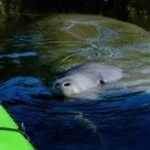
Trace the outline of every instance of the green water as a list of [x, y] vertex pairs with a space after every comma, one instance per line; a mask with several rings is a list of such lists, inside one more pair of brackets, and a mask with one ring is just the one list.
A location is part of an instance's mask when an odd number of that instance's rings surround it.
[[[94, 61], [103, 62], [107, 64], [111, 64], [123, 69], [125, 73], [131, 77], [127, 79], [133, 82], [133, 84], [145, 85], [145, 83], [149, 85], [149, 75], [150, 69], [149, 65], [150, 63], [149, 59], [150, 53], [150, 36], [148, 32], [141, 28], [135, 25], [104, 17], [100, 16], [86, 15], [64, 14], [59, 15], [55, 14], [51, 14], [40, 19], [36, 19], [29, 22], [29, 20], [20, 22], [12, 22], [12, 26], [5, 26], [6, 22], [4, 21], [5, 24], [1, 24], [1, 33], [5, 37], [1, 36], [0, 52], [1, 50], [2, 55], [7, 54], [21, 53], [32, 52], [36, 53], [36, 57], [23, 57], [19, 56], [15, 58], [7, 56], [1, 59], [1, 66], [4, 77], [6, 73], [5, 78], [9, 73], [8, 77], [12, 74], [23, 75], [31, 74], [45, 78], [45, 75], [50, 81], [54, 73], [80, 63], [90, 61]], [[13, 66], [16, 68], [12, 71], [7, 71], [11, 69], [11, 68], [7, 66]]]

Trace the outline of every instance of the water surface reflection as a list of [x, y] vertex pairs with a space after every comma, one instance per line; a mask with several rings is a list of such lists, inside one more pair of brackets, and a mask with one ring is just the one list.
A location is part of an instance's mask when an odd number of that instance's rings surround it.
[[[76, 150], [85, 149], [89, 150], [93, 149], [112, 150], [129, 150], [134, 149], [138, 150], [150, 148], [149, 144], [150, 140], [150, 121], [149, 116], [150, 96], [149, 91], [150, 87], [149, 72], [150, 41], [148, 32], [136, 26], [107, 18], [95, 16], [75, 15], [51, 15], [40, 20], [32, 23], [26, 28], [20, 28], [10, 36], [1, 41], [0, 66], [0, 98], [3, 104], [8, 110], [19, 124], [24, 123], [25, 129], [31, 140], [37, 149], [42, 150], [47, 150], [51, 149], [58, 150]], [[86, 61], [94, 61], [103, 62], [117, 66], [123, 69], [126, 76], [118, 85], [118, 87], [113, 87], [98, 95], [98, 98], [94, 100], [84, 98], [68, 100], [53, 97], [51, 89], [51, 85], [56, 77], [56, 73], [74, 65]]]

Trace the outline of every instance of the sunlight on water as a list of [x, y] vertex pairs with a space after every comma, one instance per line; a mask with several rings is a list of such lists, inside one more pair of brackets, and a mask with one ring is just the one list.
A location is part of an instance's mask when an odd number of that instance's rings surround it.
[[0, 59], [9, 58], [14, 58], [27, 57], [36, 56], [38, 55], [34, 52], [28, 52], [24, 53], [14, 53], [8, 54], [4, 55], [6, 54], [2, 55], [4, 54], [0, 55]]

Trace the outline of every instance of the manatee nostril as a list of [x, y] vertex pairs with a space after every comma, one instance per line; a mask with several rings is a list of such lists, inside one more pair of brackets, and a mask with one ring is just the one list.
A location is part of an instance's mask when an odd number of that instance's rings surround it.
[[100, 80], [100, 84], [103, 84], [101, 85], [106, 84], [104, 80]]
[[67, 82], [62, 85], [66, 87], [71, 85], [71, 83]]

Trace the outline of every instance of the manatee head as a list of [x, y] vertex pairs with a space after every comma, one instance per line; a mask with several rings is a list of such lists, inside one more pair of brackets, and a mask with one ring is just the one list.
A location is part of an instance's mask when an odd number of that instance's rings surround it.
[[53, 91], [55, 91], [54, 93], [59, 95], [63, 95], [68, 97], [72, 97], [72, 95], [79, 93], [79, 90], [76, 82], [75, 79], [71, 78], [64, 78], [59, 80], [58, 80], [54, 83], [53, 87]]
[[67, 97], [75, 97], [81, 93], [85, 92], [86, 90], [87, 92], [87, 89], [93, 88], [97, 85], [96, 84], [93, 80], [86, 76], [81, 74], [74, 74], [74, 75], [62, 78], [63, 79], [56, 80], [56, 81], [53, 86], [53, 88], [55, 92], [55, 94], [61, 94]]
[[96, 93], [100, 91], [105, 87], [107, 83], [111, 83], [121, 79], [123, 75], [121, 69], [111, 66], [102, 64], [100, 63], [86, 63], [86, 64], [75, 66], [77, 67], [73, 68], [66, 73], [63, 77], [59, 79], [54, 82], [53, 88], [56, 94], [63, 95], [66, 97], [77, 97], [84, 94]]

